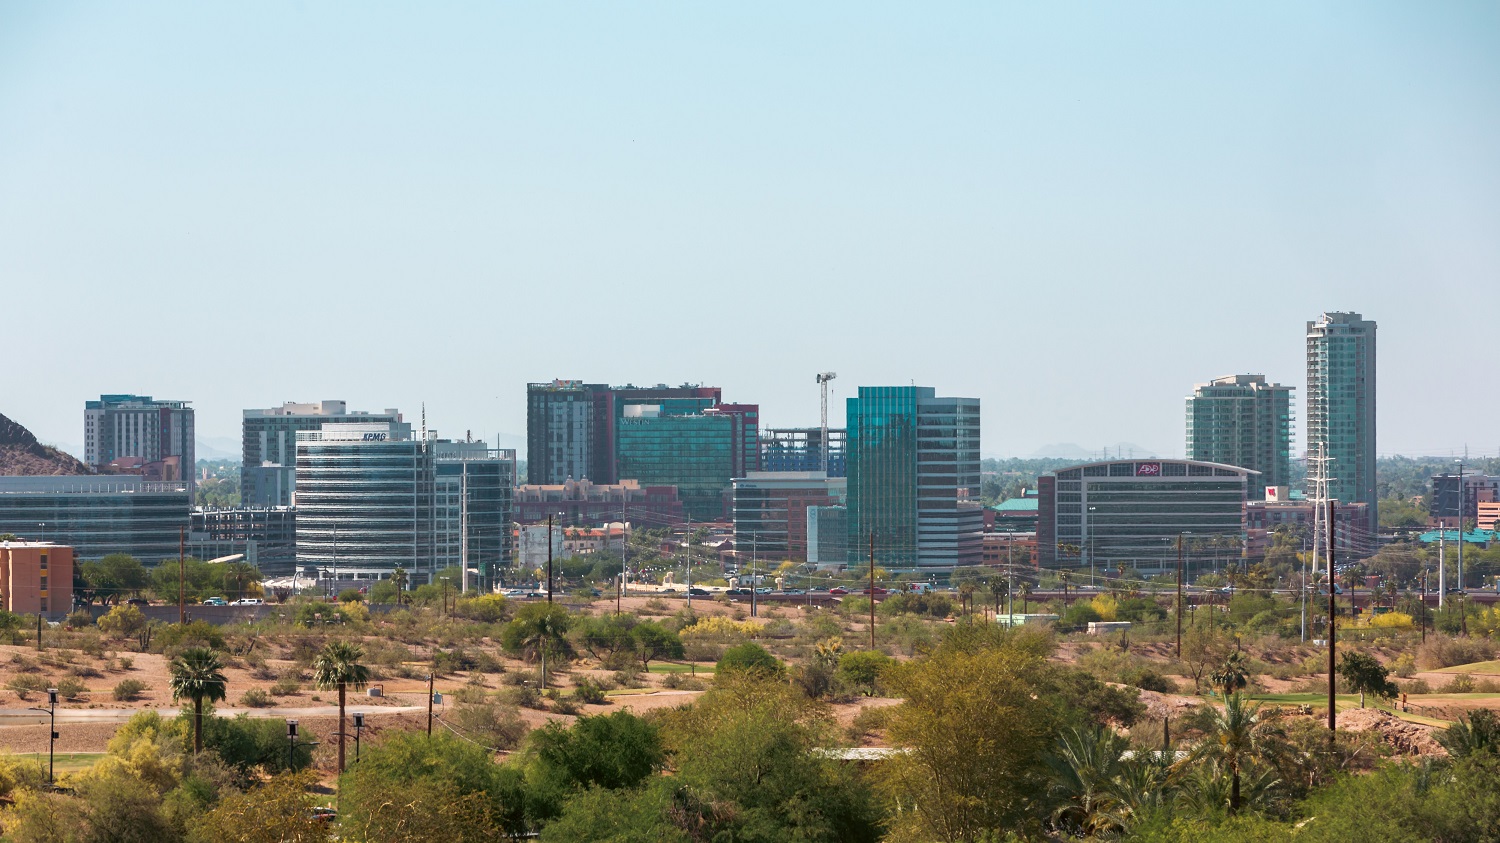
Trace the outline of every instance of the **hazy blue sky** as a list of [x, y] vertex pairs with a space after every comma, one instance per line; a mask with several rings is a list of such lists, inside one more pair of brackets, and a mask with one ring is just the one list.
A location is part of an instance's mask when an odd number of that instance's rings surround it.
[[633, 383], [700, 381], [723, 386], [728, 400], [760, 402], [765, 425], [815, 424], [818, 370], [838, 371], [835, 408], [860, 384], [923, 384], [983, 400], [985, 454], [1026, 455], [1051, 443], [1135, 443], [1170, 455], [1183, 449], [1183, 399], [1194, 383], [1227, 373], [1262, 372], [1302, 391], [1304, 322], [1324, 310], [1357, 310], [1380, 322], [1380, 452], [1429, 453], [1500, 448], [1495, 318], [1500, 308], [1500, 3], [708, 4], [10, 3], [0, 15], [0, 410], [54, 443], [81, 443], [83, 400], [107, 391], [193, 400], [201, 437], [238, 437], [240, 409], [337, 397], [366, 410], [396, 405], [447, 434], [524, 434], [524, 383], [561, 377]]

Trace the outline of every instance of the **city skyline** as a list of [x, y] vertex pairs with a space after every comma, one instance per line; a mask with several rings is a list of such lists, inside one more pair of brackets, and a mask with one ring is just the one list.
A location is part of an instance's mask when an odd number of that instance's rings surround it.
[[[763, 427], [808, 426], [817, 420], [817, 371], [837, 370], [833, 401], [854, 395], [851, 385], [924, 383], [985, 402], [985, 453], [1020, 457], [1069, 442], [1090, 453], [1123, 441], [1163, 456], [1182, 454], [1181, 397], [1195, 382], [1257, 371], [1304, 394], [1301, 325], [1320, 311], [1358, 311], [1382, 324], [1380, 454], [1496, 453], [1483, 419], [1500, 412], [1500, 394], [1474, 387], [1490, 348], [1464, 317], [1500, 308], [1500, 155], [1500, 56], [1484, 34], [1500, 30], [1500, 9], [1485, 4], [1286, 7], [953, 7], [947, 12], [832, 4], [784, 16], [729, 7], [653, 12], [601, 5], [590, 12], [452, 6], [373, 10], [334, 4], [201, 8], [10, 3], [0, 16], [0, 170], [0, 270], [14, 322], [0, 379], [3, 410], [48, 441], [81, 450], [78, 400], [124, 391], [192, 400], [202, 440], [236, 439], [241, 410], [334, 396], [361, 407], [427, 408], [444, 434], [525, 435], [524, 383], [562, 376], [613, 382], [710, 382], [763, 407]], [[70, 309], [131, 319], [131, 336], [58, 339], [46, 317]], [[1431, 413], [1431, 395], [1464, 395], [1464, 412]]]

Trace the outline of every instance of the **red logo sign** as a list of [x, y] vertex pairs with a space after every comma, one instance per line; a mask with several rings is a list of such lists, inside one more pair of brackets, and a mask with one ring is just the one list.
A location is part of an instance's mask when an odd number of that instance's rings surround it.
[[1138, 463], [1136, 467], [1136, 476], [1161, 476], [1161, 463]]

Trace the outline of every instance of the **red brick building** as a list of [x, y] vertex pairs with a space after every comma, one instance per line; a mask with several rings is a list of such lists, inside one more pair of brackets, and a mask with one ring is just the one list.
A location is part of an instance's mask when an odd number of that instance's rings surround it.
[[74, 551], [72, 547], [41, 542], [0, 542], [0, 606], [9, 611], [28, 614], [62, 615], [71, 611], [73, 600]]

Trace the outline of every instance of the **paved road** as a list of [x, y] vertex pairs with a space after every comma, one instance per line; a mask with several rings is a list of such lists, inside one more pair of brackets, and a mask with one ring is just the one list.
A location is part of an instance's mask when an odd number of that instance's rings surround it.
[[[324, 706], [285, 708], [216, 708], [215, 713], [220, 716], [233, 717], [243, 713], [255, 718], [291, 718], [336, 716], [338, 707], [331, 705]], [[57, 712], [57, 723], [92, 723], [123, 724], [139, 711], [149, 709], [67, 709], [59, 708]], [[46, 714], [19, 708], [0, 708], [0, 726], [14, 726], [46, 723], [49, 718]], [[426, 711], [426, 706], [379, 706], [375, 711], [394, 714]], [[155, 708], [166, 716], [176, 716], [179, 708]]]

